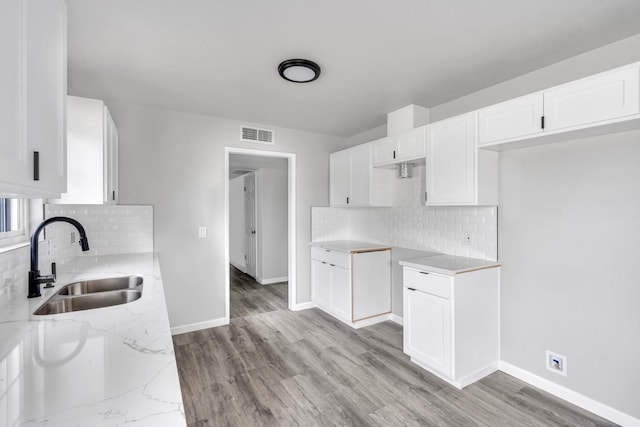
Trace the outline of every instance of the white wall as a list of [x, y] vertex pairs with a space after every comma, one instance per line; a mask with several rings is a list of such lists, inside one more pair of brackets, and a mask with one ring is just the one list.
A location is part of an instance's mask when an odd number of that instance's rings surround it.
[[264, 168], [256, 170], [257, 222], [257, 243], [258, 247], [256, 279], [260, 283], [272, 283], [287, 280], [288, 270], [288, 181], [287, 176], [289, 172], [285, 169], [279, 169]]
[[232, 178], [229, 182], [229, 251], [230, 263], [241, 270], [245, 272], [245, 214], [244, 209], [245, 205], [244, 200], [244, 176]]
[[[640, 220], [640, 132], [635, 131], [501, 153], [500, 171], [499, 256], [503, 264], [501, 289], [502, 360], [640, 419], [640, 370], [637, 365], [640, 358], [640, 287], [636, 265], [640, 257]], [[434, 108], [430, 111], [434, 121], [598, 72], [640, 60], [640, 34]], [[567, 356], [568, 376], [563, 378], [544, 369], [546, 348]]]
[[[344, 139], [335, 137], [281, 128], [275, 128], [276, 142], [275, 146], [239, 142], [239, 126], [246, 123], [208, 116], [144, 107], [121, 103], [110, 103], [110, 109], [118, 126], [120, 139], [119, 163], [120, 202], [124, 204], [150, 204], [154, 206], [154, 247], [160, 258], [171, 325], [176, 327], [225, 318], [225, 287], [224, 232], [224, 186], [229, 177], [224, 174], [225, 146], [271, 150], [295, 153], [297, 162], [297, 240], [296, 244], [297, 264], [297, 303], [310, 301], [310, 206], [328, 205], [328, 154], [344, 147]], [[207, 239], [198, 239], [198, 226], [208, 226]]]

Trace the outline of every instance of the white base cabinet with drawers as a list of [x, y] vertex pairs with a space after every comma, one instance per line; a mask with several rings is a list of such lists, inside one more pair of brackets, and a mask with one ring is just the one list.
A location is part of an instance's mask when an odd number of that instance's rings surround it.
[[390, 249], [372, 251], [347, 253], [312, 246], [311, 251], [312, 301], [319, 308], [351, 326], [357, 328], [388, 320], [391, 312], [391, 253]]
[[497, 370], [499, 357], [499, 267], [483, 269], [450, 276], [403, 267], [404, 352], [410, 356], [412, 361], [458, 388], [462, 388]]

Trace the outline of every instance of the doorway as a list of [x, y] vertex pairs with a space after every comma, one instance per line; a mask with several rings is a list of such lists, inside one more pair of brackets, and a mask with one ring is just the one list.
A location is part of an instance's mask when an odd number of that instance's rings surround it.
[[[227, 267], [225, 292], [227, 321], [243, 312], [250, 314], [256, 310], [270, 311], [271, 309], [294, 308], [296, 291], [295, 236], [295, 154], [279, 152], [225, 147], [225, 259]], [[233, 316], [230, 307], [234, 304]]]

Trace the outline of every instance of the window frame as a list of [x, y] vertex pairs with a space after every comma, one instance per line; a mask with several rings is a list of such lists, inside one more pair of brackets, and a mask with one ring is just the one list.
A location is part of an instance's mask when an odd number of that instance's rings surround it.
[[22, 243], [29, 241], [29, 204], [27, 199], [13, 199], [18, 201], [18, 209], [19, 229], [7, 232], [0, 232], [0, 250]]

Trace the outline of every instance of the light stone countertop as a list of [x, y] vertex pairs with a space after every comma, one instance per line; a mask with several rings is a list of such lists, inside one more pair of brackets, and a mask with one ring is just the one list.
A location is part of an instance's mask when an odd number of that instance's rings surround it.
[[399, 261], [400, 265], [408, 267], [451, 276], [475, 270], [487, 268], [499, 267], [501, 263], [494, 261], [450, 255], [443, 254], [438, 255], [404, 259]]
[[321, 241], [311, 242], [311, 246], [319, 247], [325, 249], [339, 252], [348, 253], [368, 251], [384, 250], [391, 249], [391, 246], [382, 244], [365, 242], [348, 240], [338, 240], [336, 241]]
[[[26, 292], [0, 302], [0, 425], [15, 426], [166, 426], [177, 427], [186, 425], [181, 393], [158, 259], [153, 253], [94, 257], [80, 257], [64, 266], [53, 289], [43, 289], [41, 298], [27, 299]], [[140, 274], [144, 278], [142, 298], [131, 303], [98, 309], [35, 317], [32, 312], [65, 284], [80, 279], [122, 276], [131, 274]]]

